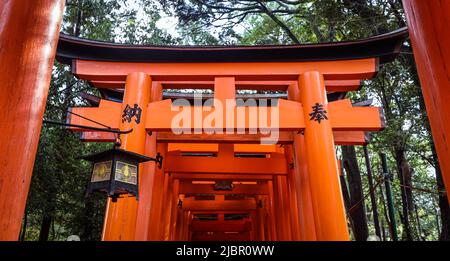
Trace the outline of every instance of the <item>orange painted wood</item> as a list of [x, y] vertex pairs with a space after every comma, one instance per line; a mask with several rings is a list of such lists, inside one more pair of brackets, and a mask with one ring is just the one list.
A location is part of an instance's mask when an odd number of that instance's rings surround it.
[[450, 23], [449, 12], [450, 14], [450, 1], [432, 1], [410, 0], [403, 0], [403, 4], [408, 23], [411, 40], [418, 72], [420, 79], [425, 103], [436, 149], [442, 174], [448, 195], [450, 192], [450, 102], [449, 104], [450, 96], [450, 36], [448, 31], [448, 27]]
[[173, 202], [174, 198], [173, 193], [174, 188], [173, 184], [174, 178], [170, 175], [166, 175], [168, 176], [167, 183], [167, 189], [165, 194], [164, 195], [164, 199], [163, 203], [164, 209], [165, 216], [164, 214], [162, 225], [163, 223], [164, 229], [164, 241], [166, 241], [170, 240], [171, 231], [172, 229], [172, 225], [171, 221], [173, 217], [177, 213], [173, 213], [174, 207], [177, 205]]
[[[297, 205], [299, 222], [300, 236], [300, 240], [305, 241], [315, 241], [316, 237], [314, 217], [314, 214], [312, 205], [311, 190], [309, 179], [306, 150], [304, 133], [300, 135], [295, 135], [294, 140], [293, 147], [295, 184], [296, 188]], [[298, 85], [289, 85], [288, 94], [289, 99], [296, 101], [300, 101], [300, 95]]]
[[234, 194], [257, 195], [264, 195], [268, 194], [267, 186], [264, 184], [249, 185], [247, 184], [233, 184], [233, 188], [231, 191], [225, 190], [214, 190], [214, 184], [195, 184], [184, 182], [180, 183], [179, 194], [218, 194], [216, 195], [224, 194]]
[[[159, 132], [157, 138], [158, 142], [169, 143], [231, 143], [260, 144], [261, 140], [261, 136], [268, 140], [269, 136], [260, 134], [262, 133], [254, 134], [183, 134], [177, 135], [170, 132]], [[291, 132], [280, 132], [277, 143], [280, 144], [285, 144], [292, 143], [293, 139]], [[272, 138], [270, 141], [274, 141]]]
[[[162, 226], [160, 223], [162, 213], [162, 209], [165, 208], [162, 201], [163, 197], [164, 177], [164, 172], [165, 160], [163, 160], [162, 169], [156, 168], [154, 180], [154, 184], [152, 194], [152, 199], [150, 215], [149, 220], [150, 218], [150, 224], [148, 228], [149, 232], [149, 240], [162, 240], [161, 234]], [[167, 151], [167, 144], [157, 144], [157, 150], [164, 158]]]
[[234, 100], [236, 97], [236, 90], [235, 81], [234, 77], [216, 77], [214, 83], [214, 106], [216, 106], [216, 101], [220, 101], [224, 106], [226, 104], [226, 100], [229, 99]]
[[85, 131], [82, 131], [80, 135], [80, 141], [85, 142], [114, 142], [116, 138], [116, 134], [107, 132], [86, 131]]
[[192, 235], [192, 241], [244, 241], [249, 241], [250, 239], [250, 233], [248, 232], [236, 233], [219, 233], [211, 235], [204, 232], [194, 232]]
[[[105, 224], [102, 239], [107, 241], [112, 240], [135, 240], [136, 219], [138, 208], [138, 203], [135, 197], [120, 198], [115, 204], [109, 198], [108, 203], [107, 212], [105, 215]], [[150, 102], [151, 79], [146, 73], [133, 73], [128, 76], [125, 90], [124, 101], [121, 105], [123, 111], [128, 103], [131, 107], [135, 104], [142, 108], [142, 119], [146, 116], [147, 112], [144, 105]], [[122, 149], [144, 155], [145, 151], [146, 139], [147, 133], [142, 122], [137, 124], [135, 120], [120, 122], [119, 128], [122, 130], [134, 129], [132, 133], [121, 135]], [[140, 173], [144, 170], [143, 165], [140, 165]], [[147, 177], [143, 177], [145, 182]], [[147, 152], [152, 153], [152, 151]]]
[[273, 153], [277, 152], [277, 148], [279, 148], [279, 145], [263, 144], [234, 144], [234, 152], [237, 153]]
[[318, 121], [310, 120], [312, 108], [316, 103], [322, 104], [327, 111], [328, 106], [323, 77], [320, 72], [308, 72], [303, 74], [299, 77], [300, 97], [304, 107], [305, 119], [305, 144], [307, 152], [306, 160], [308, 164], [308, 170], [313, 206], [317, 240], [322, 241], [327, 241], [331, 240], [340, 241], [345, 241], [349, 239], [346, 216], [345, 214], [337, 167], [333, 136], [332, 134], [331, 113], [330, 114], [330, 120], [324, 120], [319, 123]]
[[313, 70], [321, 71], [327, 80], [356, 80], [372, 78], [377, 70], [377, 58], [368, 58], [368, 59], [337, 61], [305, 62], [272, 62], [256, 63], [252, 62], [244, 63], [155, 63], [110, 62], [79, 60], [74, 61], [73, 71], [80, 79], [102, 81], [123, 81], [129, 73], [138, 71], [145, 72], [152, 76], [152, 80], [159, 81], [169, 80], [172, 81], [213, 81], [214, 77], [231, 76], [235, 76], [237, 81], [296, 80], [299, 75], [305, 72]]
[[183, 180], [201, 181], [216, 180], [221, 180], [244, 181], [257, 181], [272, 180], [273, 176], [272, 175], [252, 174], [212, 174], [204, 173], [200, 174], [196, 173], [173, 173], [172, 175], [176, 178]]
[[[103, 102], [107, 100], [102, 99], [100, 103], [99, 107], [76, 107], [70, 108], [70, 111], [77, 114], [89, 119], [96, 121], [113, 129], [118, 129], [121, 123], [122, 109], [122, 103], [110, 102]], [[91, 127], [102, 128], [106, 128], [103, 126], [88, 120], [80, 117], [73, 114], [68, 114], [68, 122], [72, 124], [81, 125]], [[72, 131], [85, 131], [89, 129], [85, 129], [76, 127], [68, 127]]]
[[[378, 107], [353, 107], [349, 108], [329, 108], [329, 117], [331, 126], [333, 130], [344, 131], [344, 130], [365, 131], [379, 131], [385, 129], [385, 123], [382, 108]], [[307, 108], [311, 110], [311, 107]]]
[[[199, 143], [168, 143], [168, 150], [171, 151], [194, 152], [219, 152], [219, 145], [217, 144], [205, 143], [207, 144]], [[272, 153], [277, 152], [276, 147], [279, 145], [255, 144], [234, 144], [234, 153]]]
[[235, 220], [223, 221], [217, 220], [219, 221], [205, 220], [193, 220], [190, 227], [191, 231], [206, 232], [244, 232], [252, 230], [252, 226], [250, 221], [246, 220]]
[[[189, 107], [173, 106], [171, 100], [164, 100], [160, 102], [150, 103], [148, 106], [148, 110], [152, 116], [149, 116], [146, 120], [146, 126], [149, 131], [182, 131], [191, 133], [196, 128], [203, 128], [203, 130], [212, 132], [216, 130], [225, 131], [225, 127], [234, 130], [241, 128], [247, 130], [253, 128], [257, 129], [261, 126], [267, 127], [263, 125], [261, 119], [267, 121], [269, 130], [299, 130], [304, 128], [304, 122], [303, 118], [299, 117], [299, 113], [302, 109], [301, 104], [284, 100], [279, 100], [277, 109], [267, 107], [266, 119], [262, 117], [263, 113], [258, 107], [248, 107], [250, 106], [232, 108], [232, 111], [223, 110], [221, 125], [216, 125], [210, 128], [201, 125], [206, 117], [213, 115], [215, 110], [213, 107], [203, 106], [203, 109], [195, 106]], [[188, 118], [185, 120], [190, 120], [189, 126], [172, 126], [174, 118], [183, 116], [184, 113]], [[271, 118], [272, 112], [279, 116], [278, 124], [271, 124]], [[232, 119], [229, 123], [225, 121], [228, 113]], [[199, 122], [201, 126], [195, 124]]]
[[[175, 241], [180, 241], [184, 240], [183, 234], [184, 226], [186, 225], [185, 222], [186, 222], [185, 219], [186, 211], [183, 211], [182, 208], [178, 208], [177, 211], [177, 218], [175, 236]], [[183, 201], [184, 199], [184, 195], [182, 194], [179, 195], [179, 200]]]
[[296, 178], [299, 178], [296, 174], [295, 162], [295, 158], [293, 154], [293, 150], [292, 145], [285, 145], [285, 155], [289, 170], [288, 175], [287, 185], [288, 195], [289, 198], [287, 204], [289, 205], [290, 213], [289, 217], [291, 224], [291, 231], [292, 240], [298, 241], [302, 238], [300, 236], [301, 234], [299, 222], [299, 213], [297, 200], [297, 183]]
[[[198, 121], [202, 123], [207, 116], [213, 113], [214, 109], [211, 108], [206, 111], [202, 111], [196, 114], [195, 107], [191, 107], [174, 109], [170, 100], [164, 100], [160, 102], [149, 104], [148, 109], [151, 116], [146, 121], [146, 129], [153, 131], [173, 131], [175, 129], [180, 132], [184, 132], [188, 134], [192, 133], [195, 127], [201, 128], [202, 126], [195, 125], [195, 115], [198, 115]], [[330, 104], [328, 116], [330, 120], [333, 130], [371, 131], [378, 131], [384, 129], [385, 125], [383, 114], [381, 108], [375, 107], [348, 107], [348, 101], [338, 101], [334, 106], [332, 102]], [[267, 119], [272, 129], [278, 127], [279, 131], [285, 131], [294, 130], [299, 131], [305, 128], [305, 119], [298, 116], [302, 111], [301, 104], [296, 102], [280, 100], [278, 106], [279, 112], [279, 121], [277, 125], [270, 124], [270, 116], [273, 112], [269, 106]], [[250, 128], [258, 128], [259, 124], [259, 119], [252, 121], [250, 119], [255, 117], [250, 117], [251, 109], [245, 107], [245, 125], [237, 125], [237, 108], [234, 112], [234, 123], [231, 129], [236, 129], [241, 126], [247, 130]], [[187, 110], [186, 115], [190, 115], [190, 127], [174, 126], [172, 119], [183, 112], [183, 110]], [[224, 124], [220, 126], [216, 126], [216, 130], [224, 130], [227, 126]], [[214, 131], [215, 129], [210, 129], [203, 127], [204, 130]], [[223, 120], [227, 117], [223, 115]]]
[[370, 139], [370, 135], [368, 132], [364, 131], [345, 131], [333, 130], [333, 137], [335, 145], [360, 145], [360, 146], [369, 144]]
[[231, 210], [235, 211], [252, 210], [256, 209], [256, 203], [255, 199], [233, 200], [196, 200], [193, 198], [185, 198], [183, 202], [183, 210], [200, 211], [214, 211]]
[[287, 171], [285, 158], [281, 155], [277, 154], [272, 154], [271, 158], [245, 158], [223, 157], [211, 157], [189, 156], [181, 156], [175, 155], [171, 152], [166, 157], [166, 171], [176, 173], [202, 173], [231, 174], [244, 174], [255, 175], [259, 174], [282, 175], [286, 175]]
[[307, 154], [307, 150], [305, 144], [305, 139], [304, 135], [297, 135], [294, 140], [293, 146], [295, 155], [295, 173], [296, 177], [297, 195], [298, 201], [297, 201], [299, 213], [299, 222], [301, 234], [301, 241], [316, 241], [316, 234], [314, 216], [314, 212], [312, 202], [311, 190], [310, 181], [310, 175], [308, 171]]
[[[236, 90], [261, 90], [282, 91], [286, 91], [290, 84], [298, 84], [295, 80], [289, 81], [236, 81]], [[164, 89], [214, 89], [214, 81], [160, 81]], [[325, 82], [327, 92], [342, 92], [355, 91], [359, 89], [361, 85], [361, 80], [329, 80]], [[125, 82], [123, 81], [89, 81], [92, 85], [98, 88], [104, 88], [119, 89], [124, 88]]]
[[[242, 134], [244, 135], [236, 134], [184, 134], [178, 135], [167, 132], [156, 133], [157, 141], [163, 143], [169, 143], [170, 150], [176, 150], [175, 147], [180, 147], [181, 151], [195, 152], [210, 151], [208, 148], [216, 148], [218, 143], [241, 143], [234, 146], [239, 148], [236, 152], [250, 152], [242, 149], [241, 145], [260, 145], [261, 138], [261, 134]], [[366, 145], [370, 140], [369, 132], [361, 131], [333, 131], [335, 145]], [[82, 131], [80, 139], [83, 142], [113, 142], [115, 139], [115, 134], [106, 132]], [[279, 132], [279, 138], [276, 144], [292, 144], [297, 133], [287, 132]], [[211, 149], [211, 151], [215, 151], [218, 149]]]
[[176, 236], [176, 230], [177, 222], [178, 222], [182, 221], [178, 219], [179, 216], [182, 211], [180, 207], [179, 209], [178, 202], [179, 198], [180, 180], [176, 179], [173, 179], [172, 186], [172, 191], [171, 212], [170, 227], [169, 232], [170, 230], [169, 236], [169, 240], [174, 241]]
[[168, 185], [172, 187], [170, 193], [171, 198], [169, 208], [170, 206], [170, 218], [168, 221], [168, 231], [167, 240], [173, 241], [175, 238], [176, 228], [179, 209], [181, 212], [181, 210], [178, 206], [179, 192], [180, 184], [180, 180], [176, 179], [171, 179], [172, 183]]
[[258, 207], [256, 211], [256, 219], [255, 217], [256, 223], [256, 227], [255, 231], [257, 231], [258, 235], [258, 236], [257, 240], [261, 241], [265, 241], [266, 239], [265, 228], [264, 209], [264, 200], [262, 196], [257, 196], [257, 202], [261, 202], [263, 206], [262, 207]]
[[277, 224], [276, 228], [278, 233], [278, 240], [287, 241], [291, 240], [291, 224], [289, 219], [290, 213], [290, 209], [288, 203], [288, 194], [287, 187], [286, 176], [280, 176], [275, 177], [273, 182], [274, 186], [275, 208], [275, 212], [277, 215]]
[[[153, 190], [155, 186], [157, 164], [153, 161], [142, 163], [142, 171], [139, 176], [139, 193], [140, 199], [138, 203], [136, 222], [136, 227], [135, 240], [141, 241], [148, 240], [150, 237], [149, 232], [152, 226], [150, 218], [153, 200]], [[156, 135], [147, 135], [145, 137], [145, 155], [156, 159], [157, 154]], [[152, 84], [150, 76], [146, 76], [147, 81], [145, 84], [147, 88], [150, 87], [150, 101], [157, 101], [161, 99], [162, 89], [157, 85]], [[143, 96], [148, 94], [142, 93]]]
[[218, 152], [219, 148], [218, 144], [206, 143], [207, 144], [199, 143], [169, 143], [168, 146], [168, 151], [172, 151], [191, 152], [195, 152], [199, 153], [204, 152]]
[[[158, 142], [167, 143], [190, 143], [189, 147], [194, 143], [201, 143], [204, 145], [208, 143], [230, 143], [255, 144], [260, 144], [261, 140], [261, 134], [251, 134], [210, 134], [212, 135], [204, 134], [185, 134], [177, 135], [167, 132], [161, 132], [157, 134], [157, 137]], [[364, 131], [333, 131], [335, 145], [366, 145], [369, 141], [369, 135]], [[284, 131], [279, 133], [278, 144], [292, 144], [294, 141], [294, 135], [299, 135], [295, 133]], [[83, 135], [84, 141], [102, 141], [102, 134], [100, 133], [93, 135], [87, 133]], [[110, 140], [110, 135], [105, 135], [104, 141]]]
[[18, 240], [22, 218], [24, 213], [38, 143], [51, 75], [58, 37], [65, 1], [61, 0], [45, 0], [39, 1], [18, 0], [14, 1], [0, 1], [0, 82], [1, 86], [0, 105], [0, 128], [2, 132], [0, 139], [2, 145], [0, 149], [0, 195], [0, 240]]
[[[329, 117], [334, 131], [375, 131], [382, 130], [385, 126], [384, 118], [380, 107], [352, 107], [349, 100], [341, 100], [330, 103], [329, 110]], [[180, 111], [174, 110], [170, 100], [164, 100], [159, 102], [155, 102], [148, 104], [149, 115], [145, 121], [146, 129], [152, 131], [174, 131], [173, 127], [179, 131], [188, 131], [192, 133], [196, 127], [202, 128], [196, 124], [196, 120], [203, 122], [208, 115], [212, 114], [214, 110], [210, 106], [211, 111], [201, 111], [196, 119], [196, 107], [180, 108]], [[300, 130], [304, 129], [304, 119], [300, 117], [302, 110], [300, 103], [280, 99], [278, 107], [279, 111], [268, 108], [267, 117], [268, 126], [275, 130], [279, 128], [280, 132], [291, 130]], [[121, 121], [121, 114], [120, 103], [111, 102], [107, 103], [102, 100], [99, 107], [92, 107], [72, 108], [73, 112], [106, 125], [114, 129], [118, 128]], [[241, 127], [246, 129], [259, 127], [261, 123], [259, 113], [254, 116], [250, 117], [251, 113], [257, 108], [242, 107], [234, 108], [234, 121], [233, 125], [228, 127], [234, 130]], [[172, 126], [174, 117], [186, 109], [191, 121], [190, 128], [184, 128], [176, 126]], [[72, 115], [69, 119], [70, 123], [75, 124], [93, 127], [103, 127], [98, 124], [87, 120], [83, 118]], [[203, 126], [203, 131], [225, 130], [228, 126], [225, 120], [227, 116], [223, 116], [223, 125], [219, 126], [215, 126], [211, 129]], [[278, 113], [279, 117], [279, 124], [271, 123], [271, 113]], [[352, 136], [355, 140], [355, 144], [367, 139], [360, 134]], [[238, 114], [242, 111], [245, 115], [245, 120], [238, 124]], [[346, 137], [340, 142], [344, 144], [354, 142]], [[85, 131], [88, 129], [78, 128], [71, 128], [72, 131]], [[213, 134], [219, 137], [228, 135], [222, 134]], [[287, 140], [286, 136], [281, 135], [282, 139]], [[191, 138], [194, 136], [187, 136]]]
[[274, 241], [278, 239], [277, 227], [278, 228], [277, 224], [276, 211], [275, 200], [274, 189], [274, 185], [272, 180], [268, 180], [267, 184], [269, 192], [268, 198], [266, 206], [267, 206], [269, 227], [269, 240]]

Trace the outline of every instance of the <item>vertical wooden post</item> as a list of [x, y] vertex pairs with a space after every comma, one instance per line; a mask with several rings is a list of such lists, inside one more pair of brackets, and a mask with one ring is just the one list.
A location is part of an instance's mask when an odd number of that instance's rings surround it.
[[[161, 236], [163, 228], [163, 224], [161, 223], [161, 219], [163, 207], [163, 195], [164, 179], [165, 175], [164, 170], [165, 166], [165, 162], [163, 159], [163, 164], [162, 169], [156, 168], [152, 199], [152, 206], [150, 215], [149, 238], [151, 240], [162, 240], [162, 236]], [[157, 144], [157, 150], [164, 158], [167, 151], [167, 144], [163, 144], [159, 143], [161, 144]]]
[[[258, 195], [257, 197], [258, 207], [256, 211], [257, 226], [256, 228], [258, 231], [258, 236], [259, 236], [258, 240], [261, 241], [265, 241], [266, 239], [265, 231], [265, 227], [264, 214], [265, 216], [264, 209], [264, 200], [262, 196]], [[261, 204], [259, 203], [260, 201], [261, 203]]]
[[383, 175], [385, 183], [386, 195], [386, 199], [388, 206], [388, 213], [389, 215], [391, 232], [393, 241], [398, 241], [397, 226], [396, 227], [395, 210], [392, 195], [390, 182], [392, 181], [387, 165], [387, 161], [386, 156], [384, 153], [380, 153], [380, 156], [382, 165]]
[[298, 194], [297, 190], [298, 188], [296, 179], [299, 177], [296, 175], [296, 171], [294, 167], [295, 163], [293, 162], [294, 158], [292, 145], [285, 145], [285, 153], [288, 165], [288, 189], [289, 199], [287, 203], [289, 204], [290, 212], [291, 230], [292, 240], [298, 241], [301, 240], [301, 233], [299, 223], [299, 215], [297, 194]]
[[448, 101], [450, 98], [449, 78], [450, 72], [450, 53], [448, 48], [450, 45], [450, 36], [448, 32], [450, 5], [450, 1], [403, 0], [403, 5], [408, 23], [411, 40], [424, 98], [426, 106], [441, 170], [447, 193], [450, 194], [450, 104]]
[[[187, 211], [183, 211], [183, 209], [179, 206], [177, 201], [177, 213], [176, 232], [175, 240], [178, 241], [184, 240], [183, 237], [183, 232], [185, 224], [185, 212]], [[184, 199], [184, 194], [180, 194], [179, 196], [179, 200], [183, 201]]]
[[[121, 121], [120, 128], [122, 130], [134, 129], [131, 133], [125, 135], [121, 135], [122, 149], [140, 154], [144, 154], [147, 134], [145, 128], [145, 122], [147, 107], [150, 100], [151, 80], [150, 76], [145, 73], [136, 72], [128, 75], [127, 77], [124, 96], [122, 104], [122, 112], [128, 106], [132, 108], [136, 105], [141, 109], [140, 121], [134, 118], [129, 122], [127, 120]], [[127, 197], [125, 198], [119, 198], [115, 204], [109, 199], [107, 203], [107, 212], [105, 215], [105, 222], [102, 240], [135, 240], [136, 218], [138, 205], [138, 201], [133, 197]], [[145, 176], [143, 165], [140, 165], [140, 173]]]
[[374, 187], [373, 182], [372, 172], [370, 159], [368, 150], [366, 145], [364, 146], [363, 147], [364, 153], [367, 172], [367, 176], [368, 180], [370, 195], [372, 209], [373, 215], [374, 223], [376, 234], [380, 239], [381, 237], [381, 231], [379, 221], [378, 207], [377, 205]]
[[324, 241], [332, 240], [337, 241], [349, 240], [348, 229], [340, 185], [334, 145], [332, 129], [326, 112], [328, 105], [323, 75], [318, 72], [306, 72], [299, 77], [300, 95], [305, 116], [305, 130], [304, 134], [307, 153], [308, 170], [313, 202], [314, 216], [316, 228], [317, 240]]
[[277, 218], [277, 222], [278, 240], [282, 240], [284, 241], [291, 240], [291, 224], [289, 218], [290, 214], [290, 210], [288, 202], [288, 197], [287, 184], [286, 177], [278, 175], [274, 177], [274, 192], [276, 203], [275, 201], [275, 206]]
[[166, 173], [166, 176], [164, 182], [163, 213], [162, 220], [161, 224], [163, 224], [163, 239], [164, 241], [168, 241], [170, 236], [171, 222], [170, 224], [172, 212], [172, 202], [173, 196], [172, 198], [173, 184], [173, 178], [170, 173]]
[[269, 214], [269, 218], [270, 240], [272, 241], [276, 241], [277, 239], [277, 235], [278, 225], [276, 221], [275, 206], [274, 191], [274, 187], [273, 182], [274, 181], [270, 180], [266, 182], [268, 187], [269, 193], [268, 198], [269, 206], [268, 204]]
[[180, 218], [179, 220], [178, 218], [180, 214], [180, 210], [178, 206], [179, 196], [179, 186], [180, 180], [178, 179], [173, 179], [172, 186], [172, 191], [171, 210], [170, 229], [169, 240], [174, 241], [176, 236], [176, 228], [177, 222], [181, 222]]
[[[316, 240], [316, 234], [313, 211], [311, 191], [309, 177], [304, 133], [293, 133], [294, 137], [293, 150], [294, 148], [294, 168], [295, 182], [297, 197], [297, 201], [299, 214], [300, 240], [305, 241], [312, 241]], [[296, 101], [300, 101], [300, 96], [299, 89], [297, 84], [291, 84], [288, 89], [288, 96], [290, 100]]]
[[0, 197], [0, 240], [18, 240], [23, 215], [25, 208], [43, 118], [49, 85], [65, 0], [45, 0], [39, 1], [17, 0], [15, 1], [0, 1], [0, 82], [1, 86], [0, 105], [0, 124], [2, 133], [0, 137]]
[[[139, 192], [140, 198], [138, 205], [136, 223], [136, 227], [135, 240], [144, 241], [151, 239], [149, 233], [151, 224], [150, 221], [151, 212], [153, 200], [153, 190], [155, 185], [156, 175], [156, 168], [160, 169], [154, 161], [143, 163], [143, 171], [139, 178]], [[156, 141], [157, 133], [153, 133], [150, 135], [146, 135], [145, 144], [145, 155], [151, 157], [155, 158], [157, 154], [157, 145]], [[162, 86], [159, 84], [151, 84], [151, 94], [150, 101], [154, 102], [162, 100]]]

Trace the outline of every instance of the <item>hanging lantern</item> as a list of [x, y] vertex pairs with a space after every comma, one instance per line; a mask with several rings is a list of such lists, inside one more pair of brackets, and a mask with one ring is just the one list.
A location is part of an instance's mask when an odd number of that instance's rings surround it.
[[162, 158], [159, 154], [156, 159], [117, 148], [114, 148], [109, 150], [94, 154], [82, 157], [82, 159], [87, 160], [93, 163], [90, 182], [87, 193], [101, 192], [105, 193], [112, 198], [113, 202], [116, 202], [118, 197], [123, 194], [129, 194], [134, 195], [138, 200], [138, 189], [139, 167], [139, 163], [150, 161], [155, 161], [161, 164]]

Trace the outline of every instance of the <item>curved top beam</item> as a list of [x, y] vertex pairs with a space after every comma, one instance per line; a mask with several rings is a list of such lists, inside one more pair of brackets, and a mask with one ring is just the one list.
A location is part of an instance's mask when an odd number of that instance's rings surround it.
[[385, 34], [359, 40], [351, 41], [315, 44], [289, 45], [245, 46], [179, 46], [131, 45], [111, 43], [83, 39], [62, 34], [60, 35], [57, 52], [57, 60], [62, 63], [71, 65], [74, 59], [85, 60], [117, 62], [168, 62], [172, 63], [181, 62], [285, 62], [322, 61], [348, 60], [370, 58], [378, 58], [381, 64], [391, 61], [399, 52], [402, 45], [407, 36], [408, 32], [406, 28], [401, 29]]

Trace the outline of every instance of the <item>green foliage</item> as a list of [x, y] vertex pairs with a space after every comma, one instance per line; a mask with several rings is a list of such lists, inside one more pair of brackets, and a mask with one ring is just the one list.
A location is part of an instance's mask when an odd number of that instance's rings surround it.
[[[91, 39], [124, 43], [165, 45], [171, 44], [221, 45], [244, 44], [242, 45], [310, 43], [353, 40], [394, 30], [405, 25], [400, 0], [354, 0], [244, 1], [237, 0], [219, 1], [206, 0], [198, 1], [183, 0], [171, 1], [137, 0], [68, 0], [64, 17], [62, 32], [68, 34]], [[387, 153], [390, 172], [396, 175], [392, 183], [399, 232], [405, 232], [405, 226], [399, 221], [402, 203], [398, 171], [399, 159], [395, 157], [400, 151], [405, 158], [403, 162], [411, 171], [414, 208], [409, 214], [414, 240], [438, 240], [439, 228], [443, 225], [439, 218], [438, 199], [436, 180], [437, 161], [433, 156], [429, 125], [409, 44], [406, 43], [400, 56], [395, 62], [385, 65], [374, 80], [366, 81], [358, 92], [348, 93], [347, 97], [356, 102], [372, 98], [374, 104], [384, 108], [388, 127], [384, 131], [373, 134], [369, 150], [376, 184], [382, 177], [378, 153]], [[89, 176], [89, 165], [77, 158], [82, 155], [104, 149], [111, 144], [80, 143], [77, 135], [59, 127], [45, 125], [42, 129], [27, 206], [25, 240], [38, 240], [43, 216], [50, 214], [53, 218], [49, 240], [64, 240], [68, 235], [75, 234], [80, 235], [82, 240], [99, 240], [102, 228], [105, 200], [98, 197], [85, 198], [85, 191]], [[55, 63], [45, 117], [52, 120], [65, 121], [67, 109], [72, 106], [84, 106], [84, 101], [78, 98], [77, 93], [81, 91], [97, 94], [96, 90], [71, 75], [68, 67]], [[381, 221], [389, 238], [383, 183], [377, 187], [377, 200]], [[358, 162], [361, 169], [364, 194], [368, 194], [369, 190], [362, 149], [357, 147]], [[165, 15], [179, 20], [173, 34], [159, 27], [158, 23]], [[369, 202], [365, 200], [370, 234], [374, 234], [373, 219]]]

